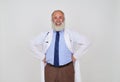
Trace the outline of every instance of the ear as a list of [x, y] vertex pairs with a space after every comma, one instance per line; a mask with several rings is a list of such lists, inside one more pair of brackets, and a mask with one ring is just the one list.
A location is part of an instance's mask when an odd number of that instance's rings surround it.
[[51, 21], [54, 22], [53, 17], [51, 17]]
[[65, 17], [63, 17], [63, 23], [65, 21]]

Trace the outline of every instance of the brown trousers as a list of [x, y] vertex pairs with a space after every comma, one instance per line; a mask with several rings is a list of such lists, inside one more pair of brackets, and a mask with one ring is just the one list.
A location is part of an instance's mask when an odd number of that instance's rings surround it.
[[45, 68], [45, 82], [74, 82], [74, 70], [73, 63], [70, 63], [70, 64], [64, 67], [59, 67], [61, 68], [51, 66], [47, 64]]

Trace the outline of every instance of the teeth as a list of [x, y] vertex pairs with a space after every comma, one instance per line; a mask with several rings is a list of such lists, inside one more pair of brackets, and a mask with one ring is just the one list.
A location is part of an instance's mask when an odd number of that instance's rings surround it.
[[56, 24], [60, 24], [62, 23], [58, 23]]

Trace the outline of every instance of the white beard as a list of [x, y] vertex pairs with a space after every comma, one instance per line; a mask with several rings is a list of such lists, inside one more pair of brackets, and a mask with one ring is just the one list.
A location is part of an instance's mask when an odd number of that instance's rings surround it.
[[60, 26], [56, 26], [53, 21], [52, 24], [52, 29], [55, 31], [62, 31], [65, 27], [65, 23], [63, 22]]

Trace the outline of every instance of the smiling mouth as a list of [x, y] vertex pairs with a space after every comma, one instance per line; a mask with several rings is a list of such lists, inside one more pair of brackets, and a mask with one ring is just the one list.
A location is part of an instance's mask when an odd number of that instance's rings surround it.
[[57, 26], [61, 25], [63, 23], [56, 23]]

